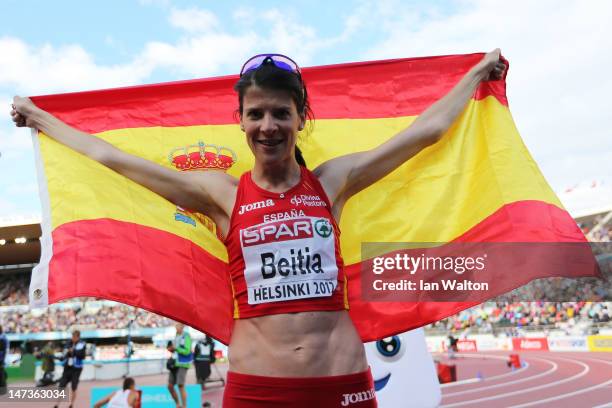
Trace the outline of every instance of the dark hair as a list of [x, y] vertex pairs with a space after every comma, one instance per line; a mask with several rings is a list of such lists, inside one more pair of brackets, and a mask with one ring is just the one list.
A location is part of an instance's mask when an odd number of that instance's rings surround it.
[[123, 382], [123, 390], [126, 390], [130, 388], [135, 384], [135, 380], [134, 379], [130, 377], [126, 377]]
[[[249, 87], [254, 85], [265, 89], [285, 91], [289, 93], [295, 104], [299, 114], [304, 116], [307, 121], [307, 134], [311, 129], [312, 123], [314, 120], [314, 115], [310, 107], [307, 89], [300, 75], [277, 67], [272, 61], [264, 63], [256, 69], [249, 71], [242, 75], [238, 81], [234, 86], [234, 90], [238, 93], [239, 105], [237, 111], [238, 115], [242, 116], [244, 95]], [[296, 144], [295, 151], [296, 160], [300, 166], [307, 166], [300, 150]]]

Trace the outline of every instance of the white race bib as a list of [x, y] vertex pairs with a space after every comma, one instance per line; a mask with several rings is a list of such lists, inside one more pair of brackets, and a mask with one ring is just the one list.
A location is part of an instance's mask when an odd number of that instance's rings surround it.
[[331, 296], [337, 285], [338, 270], [335, 255], [335, 240], [333, 227], [327, 218], [301, 217], [286, 220], [266, 222], [240, 230], [241, 247], [245, 264], [244, 274], [247, 286], [249, 304], [257, 304], [281, 301]]

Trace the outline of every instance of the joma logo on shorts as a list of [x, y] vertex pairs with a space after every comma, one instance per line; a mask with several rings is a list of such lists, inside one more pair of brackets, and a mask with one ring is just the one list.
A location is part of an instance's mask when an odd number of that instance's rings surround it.
[[347, 394], [343, 394], [344, 399], [341, 403], [342, 406], [348, 406], [348, 405], [366, 401], [371, 400], [375, 398], [375, 389], [368, 389], [370, 390]]
[[267, 199], [269, 200], [265, 200], [252, 203], [244, 205], [241, 205], [239, 212], [240, 215], [253, 210], [267, 207], [271, 207], [275, 205], [274, 201], [271, 199]]

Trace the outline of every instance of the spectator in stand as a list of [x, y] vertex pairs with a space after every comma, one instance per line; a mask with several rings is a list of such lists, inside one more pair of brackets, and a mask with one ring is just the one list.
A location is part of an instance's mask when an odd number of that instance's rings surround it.
[[607, 309], [604, 309], [601, 319], [602, 324], [603, 323], [607, 323], [610, 322], [610, 317]]
[[[497, 298], [491, 303], [487, 303], [465, 311], [429, 326], [446, 331], [452, 329], [458, 331], [473, 329], [490, 334], [497, 326], [503, 333], [503, 327], [509, 325], [519, 325], [527, 328], [540, 326], [544, 329], [563, 326], [566, 331], [583, 323], [594, 324], [601, 324], [609, 322], [609, 311], [604, 313], [604, 301], [612, 298], [612, 286], [610, 280], [586, 279], [575, 280], [559, 278], [538, 280]], [[86, 298], [65, 300], [71, 305], [64, 305], [60, 308], [52, 306], [42, 315], [33, 315], [24, 308], [19, 308], [4, 310], [0, 317], [0, 322], [6, 333], [36, 333], [54, 331], [65, 331], [74, 326], [84, 329], [114, 329], [127, 327], [130, 317], [136, 315], [133, 327], [168, 327], [172, 325], [172, 321], [164, 317], [128, 306], [118, 304], [87, 307], [88, 302], [96, 299]], [[27, 297], [29, 274], [8, 275], [0, 289], [0, 305], [4, 306], [27, 305]], [[601, 257], [600, 266], [604, 275], [612, 276], [612, 256]], [[593, 244], [597, 254], [608, 254], [612, 252], [612, 247], [609, 243], [603, 244]], [[556, 300], [570, 300], [570, 302], [543, 302], [547, 299]], [[612, 230], [606, 225], [606, 234], [612, 234]], [[528, 302], [523, 300], [536, 300], [536, 302]]]

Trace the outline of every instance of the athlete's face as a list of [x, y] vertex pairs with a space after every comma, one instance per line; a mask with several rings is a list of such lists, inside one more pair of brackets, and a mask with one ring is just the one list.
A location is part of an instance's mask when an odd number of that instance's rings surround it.
[[288, 160], [292, 160], [298, 133], [304, 126], [304, 117], [298, 113], [295, 103], [287, 91], [268, 90], [255, 86], [251, 86], [246, 91], [243, 100], [243, 110], [241, 118], [241, 129], [245, 132], [249, 146], [258, 162], [268, 164]]

